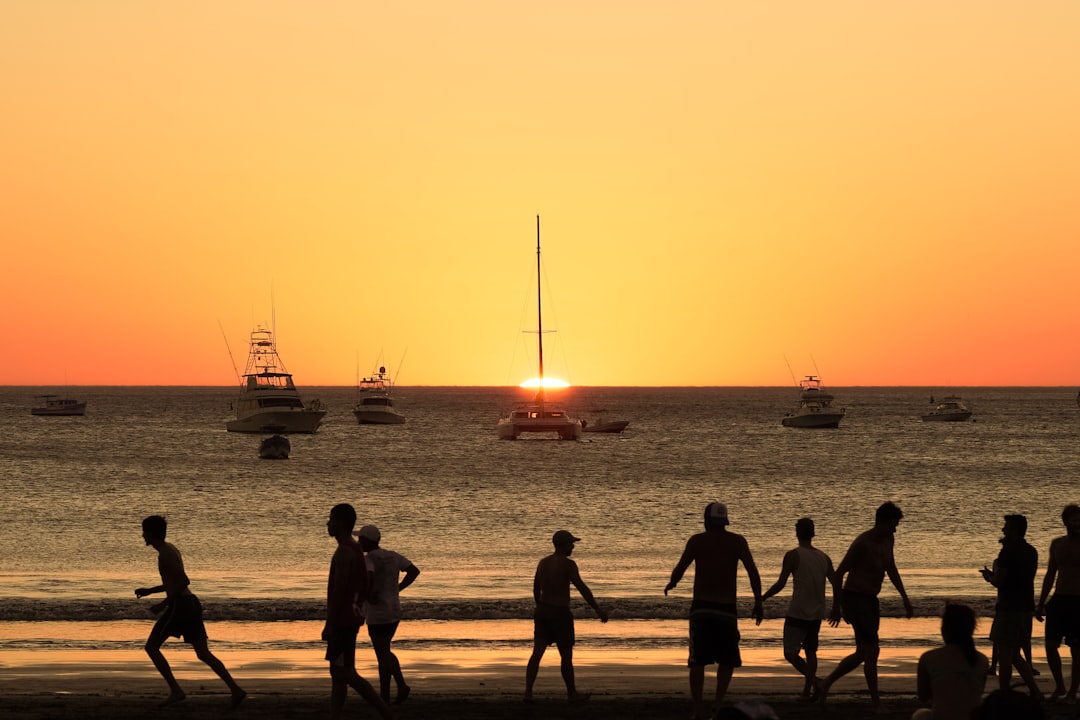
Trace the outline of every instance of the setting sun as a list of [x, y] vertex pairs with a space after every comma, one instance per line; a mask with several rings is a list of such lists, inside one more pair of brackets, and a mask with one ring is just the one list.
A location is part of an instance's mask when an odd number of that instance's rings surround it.
[[542, 387], [546, 389], [558, 389], [570, 387], [570, 383], [557, 379], [544, 377], [546, 378], [535, 378], [524, 382], [519, 385], [523, 388], [537, 388]]

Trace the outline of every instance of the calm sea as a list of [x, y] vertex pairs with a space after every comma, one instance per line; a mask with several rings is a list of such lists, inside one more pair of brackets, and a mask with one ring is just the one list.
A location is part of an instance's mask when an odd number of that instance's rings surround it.
[[[27, 633], [3, 631], [28, 622], [83, 621], [87, 626], [146, 619], [148, 600], [135, 600], [132, 589], [157, 582], [155, 552], [141, 541], [140, 520], [148, 514], [163, 513], [209, 619], [222, 622], [313, 621], [322, 617], [326, 570], [335, 545], [325, 532], [326, 515], [335, 502], [352, 502], [363, 522], [380, 526], [385, 546], [405, 554], [423, 573], [404, 595], [407, 616], [435, 628], [447, 621], [469, 623], [528, 619], [536, 560], [550, 552], [552, 531], [565, 527], [583, 539], [574, 552], [585, 580], [628, 630], [645, 643], [675, 627], [671, 642], [681, 642], [692, 576], [668, 598], [661, 592], [688, 536], [700, 530], [703, 507], [713, 499], [728, 503], [734, 531], [746, 535], [766, 587], [776, 579], [783, 553], [793, 545], [795, 519], [809, 515], [817, 521], [817, 544], [838, 562], [854, 535], [872, 526], [874, 509], [884, 500], [895, 500], [906, 513], [897, 535], [896, 559], [919, 614], [933, 618], [946, 598], [968, 599], [989, 615], [993, 595], [976, 570], [995, 559], [1003, 513], [1024, 513], [1043, 568], [1049, 540], [1062, 532], [1059, 516], [1063, 504], [1080, 501], [1080, 416], [1073, 388], [831, 388], [848, 415], [838, 430], [808, 431], [780, 427], [796, 395], [792, 388], [578, 388], [567, 391], [565, 405], [577, 414], [632, 421], [622, 435], [586, 434], [581, 442], [496, 440], [495, 421], [518, 396], [513, 389], [397, 387], [396, 404], [409, 418], [404, 426], [358, 426], [352, 416], [353, 388], [301, 388], [307, 399], [319, 398], [330, 411], [317, 435], [293, 437], [289, 461], [260, 461], [256, 452], [260, 436], [226, 433], [232, 388], [128, 387], [65, 388], [67, 394], [90, 402], [84, 418], [42, 418], [29, 415], [34, 395], [49, 388], [0, 388], [0, 649]], [[922, 423], [931, 395], [958, 392], [975, 411], [975, 423]], [[887, 585], [882, 595], [886, 614], [898, 612], [896, 595]], [[767, 612], [782, 617], [786, 602], [774, 600]], [[435, 629], [419, 641], [439, 642]]]

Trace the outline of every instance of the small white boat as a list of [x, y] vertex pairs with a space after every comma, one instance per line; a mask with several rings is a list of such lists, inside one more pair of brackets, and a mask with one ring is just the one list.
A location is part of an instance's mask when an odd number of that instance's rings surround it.
[[249, 354], [236, 407], [237, 419], [225, 423], [228, 432], [265, 433], [315, 433], [326, 413], [317, 400], [306, 406], [293, 382], [291, 374], [286, 371], [278, 355], [272, 334], [269, 330], [258, 327], [251, 333]]
[[87, 402], [66, 398], [52, 394], [37, 396], [43, 404], [31, 408], [31, 414], [38, 416], [84, 416]]
[[960, 397], [953, 395], [944, 397], [941, 402], [936, 404], [935, 408], [926, 414], [922, 415], [922, 420], [925, 422], [937, 421], [948, 422], [961, 422], [969, 420], [973, 413], [962, 401]]
[[809, 374], [804, 380], [799, 383], [800, 395], [794, 412], [787, 414], [781, 421], [783, 426], [787, 427], [813, 429], [838, 428], [840, 422], [846, 414], [844, 408], [832, 408], [833, 396], [825, 391], [819, 378]]
[[536, 248], [537, 262], [537, 328], [539, 371], [539, 384], [534, 399], [529, 402], [519, 402], [508, 415], [499, 419], [497, 425], [497, 434], [500, 439], [517, 440], [523, 433], [538, 433], [555, 434], [562, 440], [579, 440], [582, 430], [582, 423], [578, 420], [570, 417], [564, 409], [547, 400], [544, 385], [543, 340], [542, 318], [540, 298], [540, 219], [537, 215], [537, 244]]
[[275, 434], [262, 440], [259, 447], [259, 457], [263, 459], [288, 459], [291, 451], [291, 444], [287, 437], [279, 434]]
[[359, 424], [403, 424], [406, 420], [405, 415], [396, 409], [390, 396], [392, 384], [385, 367], [380, 366], [377, 372], [362, 380], [358, 384], [357, 400], [353, 413]]
[[[581, 422], [583, 432], [600, 433], [610, 433], [608, 434], [620, 433], [627, 428], [631, 421], [625, 420], [621, 420], [605, 421], [602, 415], [598, 414], [597, 419], [591, 422], [583, 418]], [[603, 411], [597, 411], [598, 413]]]

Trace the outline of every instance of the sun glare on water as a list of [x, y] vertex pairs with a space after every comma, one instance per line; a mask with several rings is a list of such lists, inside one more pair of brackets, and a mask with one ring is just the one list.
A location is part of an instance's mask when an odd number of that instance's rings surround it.
[[526, 388], [538, 388], [542, 385], [544, 389], [555, 389], [566, 388], [570, 386], [568, 382], [550, 377], [546, 377], [542, 379], [536, 378], [521, 383], [519, 387]]

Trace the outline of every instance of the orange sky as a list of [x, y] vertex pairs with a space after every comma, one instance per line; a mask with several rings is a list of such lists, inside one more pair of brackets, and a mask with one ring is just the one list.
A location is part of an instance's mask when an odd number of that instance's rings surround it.
[[280, 350], [299, 385], [349, 385], [381, 355], [403, 385], [506, 385], [531, 376], [534, 275], [535, 215], [542, 215], [544, 257], [548, 371], [579, 385], [782, 385], [817, 368], [831, 385], [1073, 385], [1080, 382], [1080, 210], [1080, 3], [1070, 0], [1025, 4], [987, 0], [793, 3], [607, 0], [527, 4], [494, 0], [365, 2], [37, 0], [0, 5], [0, 236], [3, 240], [1, 384], [231, 384], [234, 377], [219, 321], [240, 363], [252, 325], [271, 321], [273, 299]]

